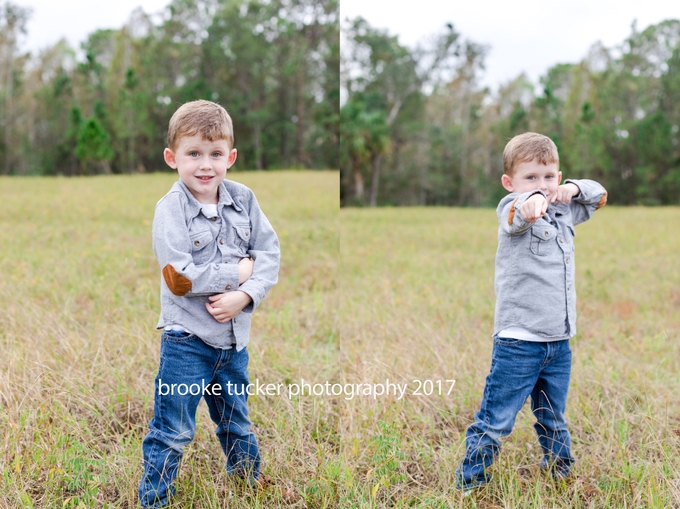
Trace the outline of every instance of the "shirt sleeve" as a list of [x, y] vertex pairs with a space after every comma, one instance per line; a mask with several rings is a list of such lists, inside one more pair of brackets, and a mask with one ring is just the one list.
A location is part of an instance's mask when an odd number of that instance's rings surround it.
[[571, 200], [570, 205], [574, 225], [582, 223], [588, 220], [594, 212], [604, 206], [607, 201], [607, 192], [603, 186], [596, 181], [585, 179], [573, 180], [575, 179], [567, 179], [564, 183], [571, 183], [577, 186], [580, 191], [578, 195]]
[[501, 200], [497, 209], [497, 213], [501, 228], [507, 233], [511, 235], [517, 235], [523, 233], [536, 223], [525, 221], [520, 212], [520, 208], [528, 198], [536, 194], [540, 194], [547, 199], [544, 193], [540, 190], [536, 190], [520, 194], [514, 193], [508, 195]]
[[239, 283], [239, 272], [237, 264], [215, 263], [196, 265], [193, 260], [191, 242], [181, 198], [178, 193], [171, 193], [159, 202], [156, 208], [153, 225], [153, 247], [161, 269], [164, 283], [172, 294], [179, 297], [204, 297], [237, 288]]
[[242, 312], [251, 313], [256, 309], [269, 290], [277, 283], [280, 261], [280, 248], [278, 238], [267, 218], [260, 208], [255, 196], [250, 192], [248, 198], [247, 207], [251, 225], [251, 233], [249, 254], [254, 261], [252, 276], [237, 289], [246, 293], [252, 298], [252, 302], [244, 308]]

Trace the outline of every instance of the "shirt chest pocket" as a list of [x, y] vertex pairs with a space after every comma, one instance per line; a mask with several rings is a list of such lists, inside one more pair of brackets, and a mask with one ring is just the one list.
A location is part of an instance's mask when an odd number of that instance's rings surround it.
[[249, 224], [237, 224], [232, 227], [233, 235], [233, 244], [236, 248], [238, 252], [239, 256], [247, 257], [250, 246], [250, 242], [251, 230]]
[[556, 229], [547, 225], [545, 226], [540, 226], [534, 226], [531, 228], [530, 247], [532, 254], [540, 256], [547, 256], [554, 252], [556, 245], [555, 239], [557, 235]]
[[215, 247], [214, 239], [212, 233], [208, 230], [202, 230], [196, 232], [190, 233], [190, 237], [192, 253], [191, 252], [194, 264], [199, 265], [207, 263], [211, 260], [214, 253]]

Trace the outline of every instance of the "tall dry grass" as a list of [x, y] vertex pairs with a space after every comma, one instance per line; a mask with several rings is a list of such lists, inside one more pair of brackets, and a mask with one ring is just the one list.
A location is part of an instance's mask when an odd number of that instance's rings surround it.
[[[159, 334], [155, 329], [159, 308], [159, 269], [151, 248], [151, 222], [155, 205], [177, 178], [173, 174], [84, 178], [0, 178], [0, 411], [0, 427], [4, 430], [0, 452], [0, 507], [23, 508], [137, 507], [136, 489], [141, 475], [141, 444], [153, 407], [153, 383], [159, 355]], [[279, 236], [282, 248], [280, 281], [255, 314], [250, 346], [250, 378], [274, 383], [306, 376], [329, 378], [337, 369], [338, 336], [333, 311], [337, 306], [336, 267], [338, 256], [338, 172], [243, 173], [229, 175], [252, 188]], [[279, 481], [277, 488], [262, 492], [245, 490], [227, 479], [223, 469], [224, 460], [204, 403], [199, 408], [197, 437], [187, 452], [178, 483], [178, 495], [174, 507], [217, 508], [229, 501], [229, 507], [272, 507], [286, 502], [310, 500], [322, 507], [333, 497], [323, 476], [327, 454], [337, 447], [337, 411], [328, 399], [253, 397], [250, 401], [251, 414], [262, 449], [265, 472]]]
[[494, 210], [430, 208], [341, 211], [342, 254], [339, 277], [344, 319], [340, 326], [342, 356], [346, 363], [345, 379], [368, 381], [397, 380], [416, 388], [415, 380], [457, 380], [451, 395], [413, 396], [397, 401], [393, 398], [366, 398], [344, 406], [341, 421], [342, 453], [354, 482], [351, 497], [362, 507], [608, 508], [680, 508], [680, 438], [672, 432], [680, 427], [680, 237], [671, 225], [680, 224], [680, 208], [605, 208], [577, 229], [578, 335], [571, 341], [574, 358], [567, 414], [577, 461], [571, 482], [558, 485], [539, 476], [540, 450], [532, 427], [533, 417], [528, 406], [523, 409], [494, 469], [494, 481], [465, 500], [454, 489], [456, 468], [464, 449], [464, 433], [478, 408], [491, 358], [494, 303], [493, 277], [497, 224]]
[[[680, 428], [680, 262], [680, 237], [672, 230], [680, 217], [679, 208], [605, 208], [576, 230], [579, 333], [571, 342], [575, 358], [567, 413], [577, 462], [572, 480], [558, 485], [538, 474], [540, 453], [527, 407], [519, 415], [514, 433], [506, 439], [490, 485], [464, 500], [454, 489], [454, 472], [463, 450], [463, 434], [479, 404], [490, 358], [493, 315], [493, 263], [496, 245], [496, 219], [493, 210], [451, 209], [338, 210], [338, 172], [241, 173], [232, 177], [252, 188], [279, 235], [283, 251], [280, 281], [255, 314], [251, 344], [251, 379], [269, 383], [381, 384], [388, 380], [408, 385], [406, 397], [343, 396], [255, 397], [250, 400], [251, 414], [261, 444], [265, 471], [277, 484], [266, 491], [251, 490], [231, 481], [223, 472], [223, 458], [204, 404], [199, 408], [197, 437], [188, 450], [177, 484], [179, 494], [171, 507], [444, 508], [680, 508], [680, 438], [672, 432]], [[0, 425], [5, 431], [0, 449], [0, 508], [136, 508], [136, 489], [141, 471], [141, 444], [152, 409], [153, 381], [158, 361], [158, 267], [150, 246], [150, 228], [154, 205], [176, 178], [170, 175], [76, 179], [0, 179]], [[441, 380], [444, 393], [456, 379], [450, 394], [413, 395], [418, 382]]]

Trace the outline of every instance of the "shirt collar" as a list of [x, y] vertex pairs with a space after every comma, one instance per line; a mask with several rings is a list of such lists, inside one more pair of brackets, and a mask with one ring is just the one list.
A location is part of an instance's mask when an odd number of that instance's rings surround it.
[[[188, 211], [192, 217], [196, 217], [201, 212], [202, 204], [196, 200], [196, 199], [181, 179], [179, 179], [173, 186], [182, 191], [188, 199], [189, 209]], [[227, 189], [226, 181], [222, 181], [219, 186], [218, 191], [218, 201], [217, 206], [218, 216], [221, 212], [221, 209], [225, 206], [231, 206], [236, 210], [240, 212], [242, 210], [234, 201]]]

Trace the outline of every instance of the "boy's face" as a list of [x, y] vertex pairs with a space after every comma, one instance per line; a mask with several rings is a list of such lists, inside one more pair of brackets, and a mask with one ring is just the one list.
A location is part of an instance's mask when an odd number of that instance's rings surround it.
[[545, 193], [549, 201], [556, 191], [560, 183], [562, 175], [556, 163], [546, 165], [533, 161], [519, 163], [515, 168], [514, 174], [510, 176], [505, 173], [502, 177], [502, 183], [504, 188], [510, 192], [519, 193], [523, 193], [531, 191], [540, 190]]
[[177, 170], [180, 178], [198, 201], [205, 204], [216, 204], [218, 200], [218, 186], [225, 178], [227, 171], [235, 162], [237, 155], [236, 149], [231, 149], [226, 140], [209, 141], [198, 135], [180, 138], [175, 151], [167, 147], [164, 151], [164, 159], [170, 167]]

